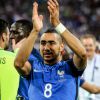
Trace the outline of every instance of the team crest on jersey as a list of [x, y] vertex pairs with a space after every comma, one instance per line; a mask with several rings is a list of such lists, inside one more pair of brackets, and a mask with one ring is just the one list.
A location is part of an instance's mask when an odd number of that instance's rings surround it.
[[64, 75], [64, 71], [62, 71], [58, 70], [57, 73], [59, 76], [63, 76]]
[[66, 81], [65, 77], [64, 76], [65, 72], [62, 70], [58, 70], [57, 73], [59, 76], [58, 82], [62, 82]]

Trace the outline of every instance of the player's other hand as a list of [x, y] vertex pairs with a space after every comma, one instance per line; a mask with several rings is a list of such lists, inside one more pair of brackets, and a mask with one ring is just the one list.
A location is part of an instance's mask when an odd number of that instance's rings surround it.
[[38, 4], [39, 3], [35, 2], [34, 1], [33, 6], [32, 18], [33, 26], [33, 30], [40, 32], [41, 28], [42, 30], [43, 24], [43, 15], [38, 15]]
[[55, 26], [55, 27], [60, 23], [59, 18], [59, 5], [57, 0], [48, 0], [47, 5], [48, 3], [48, 8], [50, 15], [50, 20], [51, 24]]

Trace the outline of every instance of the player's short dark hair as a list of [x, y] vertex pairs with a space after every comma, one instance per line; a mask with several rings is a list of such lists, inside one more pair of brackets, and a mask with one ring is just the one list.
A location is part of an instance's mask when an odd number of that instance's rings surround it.
[[60, 42], [64, 42], [62, 36], [58, 33], [57, 32], [54, 28], [50, 27], [52, 28], [48, 28], [44, 33], [57, 34], [59, 36], [58, 39]]
[[31, 21], [24, 19], [20, 19], [22, 20], [17, 20], [15, 23], [16, 27], [21, 28], [24, 34], [24, 37], [30, 36], [29, 35], [33, 27], [33, 25]]
[[43, 33], [56, 33], [57, 35], [57, 31], [53, 28], [49, 28]]
[[8, 23], [4, 20], [2, 19], [0, 19], [0, 38], [2, 35], [2, 33], [7, 33], [7, 27], [9, 27]]

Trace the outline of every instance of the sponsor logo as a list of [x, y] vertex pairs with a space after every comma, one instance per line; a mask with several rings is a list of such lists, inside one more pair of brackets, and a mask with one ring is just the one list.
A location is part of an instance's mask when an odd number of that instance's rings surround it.
[[0, 58], [0, 64], [5, 64], [6, 62], [6, 58], [4, 57], [2, 58]]
[[43, 70], [40, 70], [34, 69], [34, 72], [43, 72]]

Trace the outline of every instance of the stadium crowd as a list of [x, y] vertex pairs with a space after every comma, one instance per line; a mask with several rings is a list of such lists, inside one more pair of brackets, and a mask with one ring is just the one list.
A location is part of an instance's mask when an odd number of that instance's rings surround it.
[[[100, 30], [100, 0], [59, 0], [60, 4], [60, 11], [61, 15], [60, 17], [64, 24], [65, 25], [74, 33], [78, 36], [87, 32], [91, 32], [90, 33], [95, 35], [98, 41], [99, 40], [100, 42], [100, 34], [99, 36]], [[0, 3], [0, 18], [2, 18], [6, 19], [11, 23], [19, 19], [21, 19], [23, 18], [31, 20], [32, 3], [32, 2], [36, 0], [12, 0], [5, 1], [7, 0], [1, 0]], [[45, 14], [46, 17], [48, 13], [44, 13], [46, 12], [46, 1], [48, 0], [37, 0], [38, 1], [40, 2], [41, 6], [39, 11], [40, 11]], [[45, 22], [45, 28], [46, 28], [48, 21], [47, 23], [47, 19]]]

